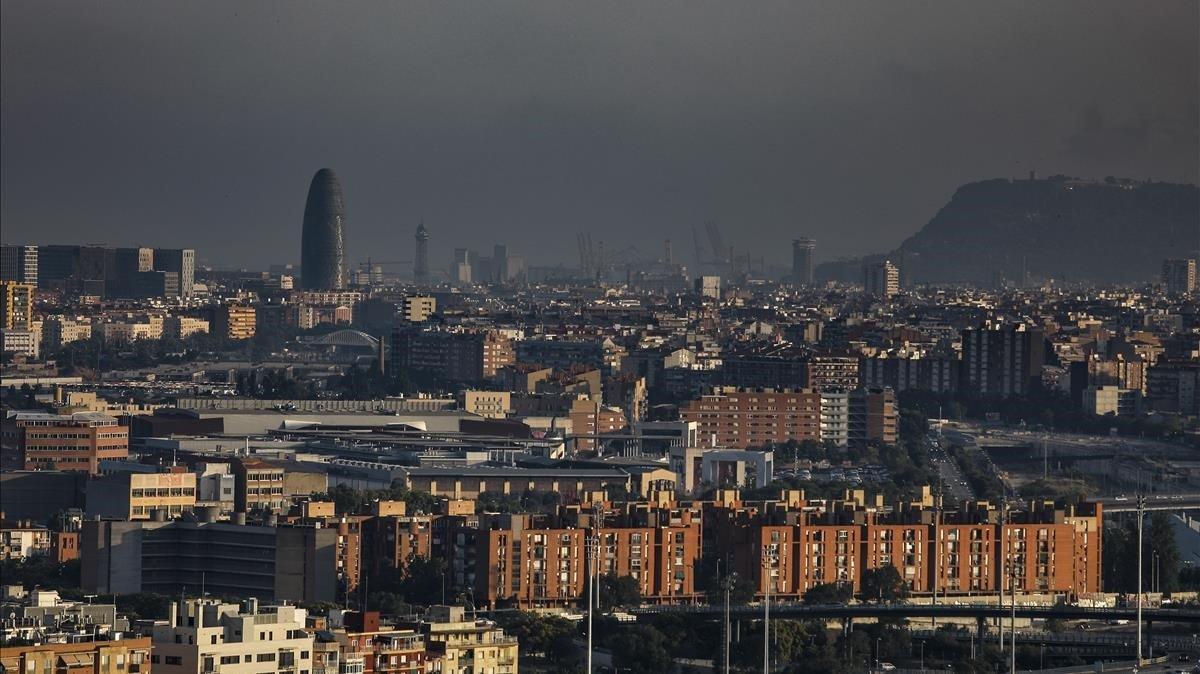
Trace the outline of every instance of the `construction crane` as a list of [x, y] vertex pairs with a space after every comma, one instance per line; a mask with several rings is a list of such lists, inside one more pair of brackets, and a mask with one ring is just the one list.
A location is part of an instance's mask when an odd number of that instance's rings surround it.
[[692, 235], [694, 244], [697, 266], [697, 268], [706, 263], [705, 257], [703, 253], [703, 248], [697, 228], [693, 224], [692, 229]]
[[713, 263], [722, 263], [730, 261], [728, 257], [730, 250], [726, 247], [719, 229], [715, 221], [707, 221], [706, 226], [707, 232], [713, 252]]
[[364, 262], [359, 264], [360, 270], [369, 270], [374, 266], [388, 266], [413, 264], [413, 260], [383, 261], [373, 261], [370, 257]]
[[591, 238], [589, 233], [580, 232], [577, 236], [580, 259], [580, 268], [581, 276], [585, 278], [591, 278], [597, 267], [595, 254]]

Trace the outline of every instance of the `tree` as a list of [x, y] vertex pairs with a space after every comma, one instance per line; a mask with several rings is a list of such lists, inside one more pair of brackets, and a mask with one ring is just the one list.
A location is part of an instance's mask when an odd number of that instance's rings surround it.
[[1153, 578], [1158, 577], [1158, 589], [1164, 592], [1170, 592], [1177, 587], [1181, 559], [1169, 513], [1156, 511], [1151, 514], [1143, 532], [1143, 540], [1145, 547], [1143, 561], [1143, 570], [1145, 574], [1142, 587], [1148, 590], [1153, 589]]
[[619, 576], [610, 573], [602, 575], [599, 579], [598, 589], [599, 593], [599, 602], [602, 610], [609, 611], [615, 608], [634, 607], [639, 606], [642, 602], [641, 592], [636, 579], [630, 576]]
[[678, 670], [667, 648], [665, 637], [657, 630], [649, 626], [641, 625], [633, 625], [621, 630], [608, 639], [608, 646], [612, 652], [614, 667], [627, 670], [632, 674], [667, 674]]
[[904, 600], [908, 595], [908, 587], [903, 578], [894, 566], [889, 565], [876, 569], [869, 569], [862, 573], [861, 582], [861, 594], [866, 601], [875, 600], [881, 603], [885, 602], [889, 603]]
[[848, 584], [840, 584], [835, 582], [815, 585], [804, 593], [803, 600], [805, 604], [821, 605], [842, 604], [847, 603], [852, 597], [852, 587]]
[[497, 614], [500, 626], [510, 635], [517, 638], [523, 652], [543, 655], [560, 671], [571, 669], [578, 663], [579, 655], [574, 640], [576, 633], [575, 625], [568, 620], [557, 616], [536, 614], [522, 611]]
[[411, 555], [407, 561], [399, 586], [400, 593], [407, 602], [424, 606], [444, 603], [445, 590], [451, 589], [446, 586], [446, 564], [442, 558], [427, 558]]

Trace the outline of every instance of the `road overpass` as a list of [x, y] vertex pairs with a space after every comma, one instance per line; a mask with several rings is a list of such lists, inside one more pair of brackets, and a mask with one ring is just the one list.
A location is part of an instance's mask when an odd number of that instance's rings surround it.
[[[1013, 609], [1009, 605], [989, 604], [958, 605], [954, 604], [844, 604], [816, 605], [791, 602], [771, 603], [770, 610], [772, 616], [782, 617], [823, 619], [854, 618], [972, 618], [980, 620], [1011, 617]], [[1018, 606], [1015, 611], [1018, 618], [1110, 621], [1119, 620], [1137, 620], [1136, 607], [1101, 608], [1066, 605], [1044, 606]], [[724, 607], [711, 605], [663, 605], [641, 607], [628, 610], [631, 615], [642, 616], [665, 614], [711, 616], [723, 615]], [[1159, 622], [1200, 624], [1200, 608], [1143, 608], [1143, 620], [1148, 623]], [[730, 607], [730, 615], [738, 617], [754, 617], [762, 614], [763, 608], [759, 603]]]
[[[1195, 509], [1200, 509], [1200, 494], [1162, 494], [1160, 495], [1148, 495], [1146, 498], [1145, 511], [1179, 511]], [[1094, 498], [1089, 500], [1101, 503], [1105, 513], [1126, 512], [1134, 512], [1138, 509], [1136, 496], [1129, 496], [1103, 497]]]

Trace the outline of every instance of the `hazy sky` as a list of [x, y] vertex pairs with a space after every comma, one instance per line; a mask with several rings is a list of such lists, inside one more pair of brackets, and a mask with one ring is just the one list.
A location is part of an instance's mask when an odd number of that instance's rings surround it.
[[803, 234], [818, 239], [818, 259], [889, 249], [924, 224], [962, 182], [1028, 172], [1198, 181], [1200, 3], [1190, 0], [1142, 2], [890, 2], [417, 2], [60, 2], [0, 1], [2, 227], [4, 242], [195, 246], [202, 263], [225, 267], [298, 261], [302, 213], [311, 174], [326, 165], [339, 173], [345, 193], [350, 261], [410, 259], [415, 226], [423, 218], [432, 233], [431, 263], [441, 269], [455, 245], [485, 248], [502, 241], [530, 260], [577, 261], [576, 232], [586, 230], [611, 248], [634, 244], [649, 258], [661, 255], [662, 239], [672, 237], [677, 259], [693, 260], [692, 227], [714, 219], [730, 244], [783, 264], [790, 258], [789, 239]]

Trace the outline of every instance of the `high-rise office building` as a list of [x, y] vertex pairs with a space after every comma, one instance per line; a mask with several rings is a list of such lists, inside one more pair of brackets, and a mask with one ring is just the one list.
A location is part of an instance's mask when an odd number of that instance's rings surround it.
[[3, 310], [3, 323], [0, 327], [6, 330], [28, 330], [32, 321], [32, 309], [35, 286], [11, 281], [2, 281], [0, 285], [0, 306]]
[[1168, 259], [1163, 262], [1162, 273], [1162, 281], [1169, 294], [1194, 294], [1197, 290], [1197, 261], [1193, 259]]
[[331, 169], [323, 168], [314, 175], [308, 192], [302, 231], [301, 272], [302, 288], [306, 290], [344, 289], [346, 281], [344, 241], [344, 215], [342, 191], [338, 178]]
[[192, 297], [194, 292], [195, 268], [195, 251], [191, 249], [160, 249], [153, 250], [153, 270], [156, 271], [176, 274], [178, 278], [178, 297], [187, 298]]
[[153, 249], [144, 247], [136, 248], [118, 248], [113, 251], [113, 264], [106, 272], [106, 294], [113, 297], [142, 297], [141, 292], [147, 284], [139, 279], [139, 275], [153, 271], [154, 267]]
[[814, 256], [816, 241], [810, 238], [793, 239], [792, 246], [792, 281], [797, 284], [812, 284], [814, 277]]
[[495, 244], [493, 251], [493, 282], [501, 284], [505, 283], [510, 279], [509, 262], [509, 256], [507, 246], [503, 244]]
[[427, 283], [429, 279], [428, 252], [428, 244], [430, 236], [422, 221], [418, 226], [415, 237], [414, 278], [418, 283]]
[[114, 249], [97, 246], [51, 245], [38, 247], [38, 282], [40, 288], [104, 297], [107, 293], [108, 286], [115, 277], [116, 265], [116, 253]]
[[870, 263], [864, 266], [864, 292], [869, 295], [886, 300], [890, 299], [899, 293], [900, 284], [899, 271], [898, 267], [889, 261], [885, 260], [880, 262]]
[[4, 245], [0, 247], [0, 281], [11, 281], [28, 284], [37, 285], [38, 279], [38, 246]]
[[1040, 383], [1046, 353], [1043, 329], [1022, 324], [1006, 325], [985, 324], [978, 328], [970, 328], [962, 330], [962, 389], [985, 396], [1006, 397], [1026, 394]]
[[476, 256], [473, 251], [463, 248], [457, 248], [454, 252], [454, 258], [451, 270], [451, 276], [456, 283], [463, 284], [470, 284], [473, 280], [473, 261]]

